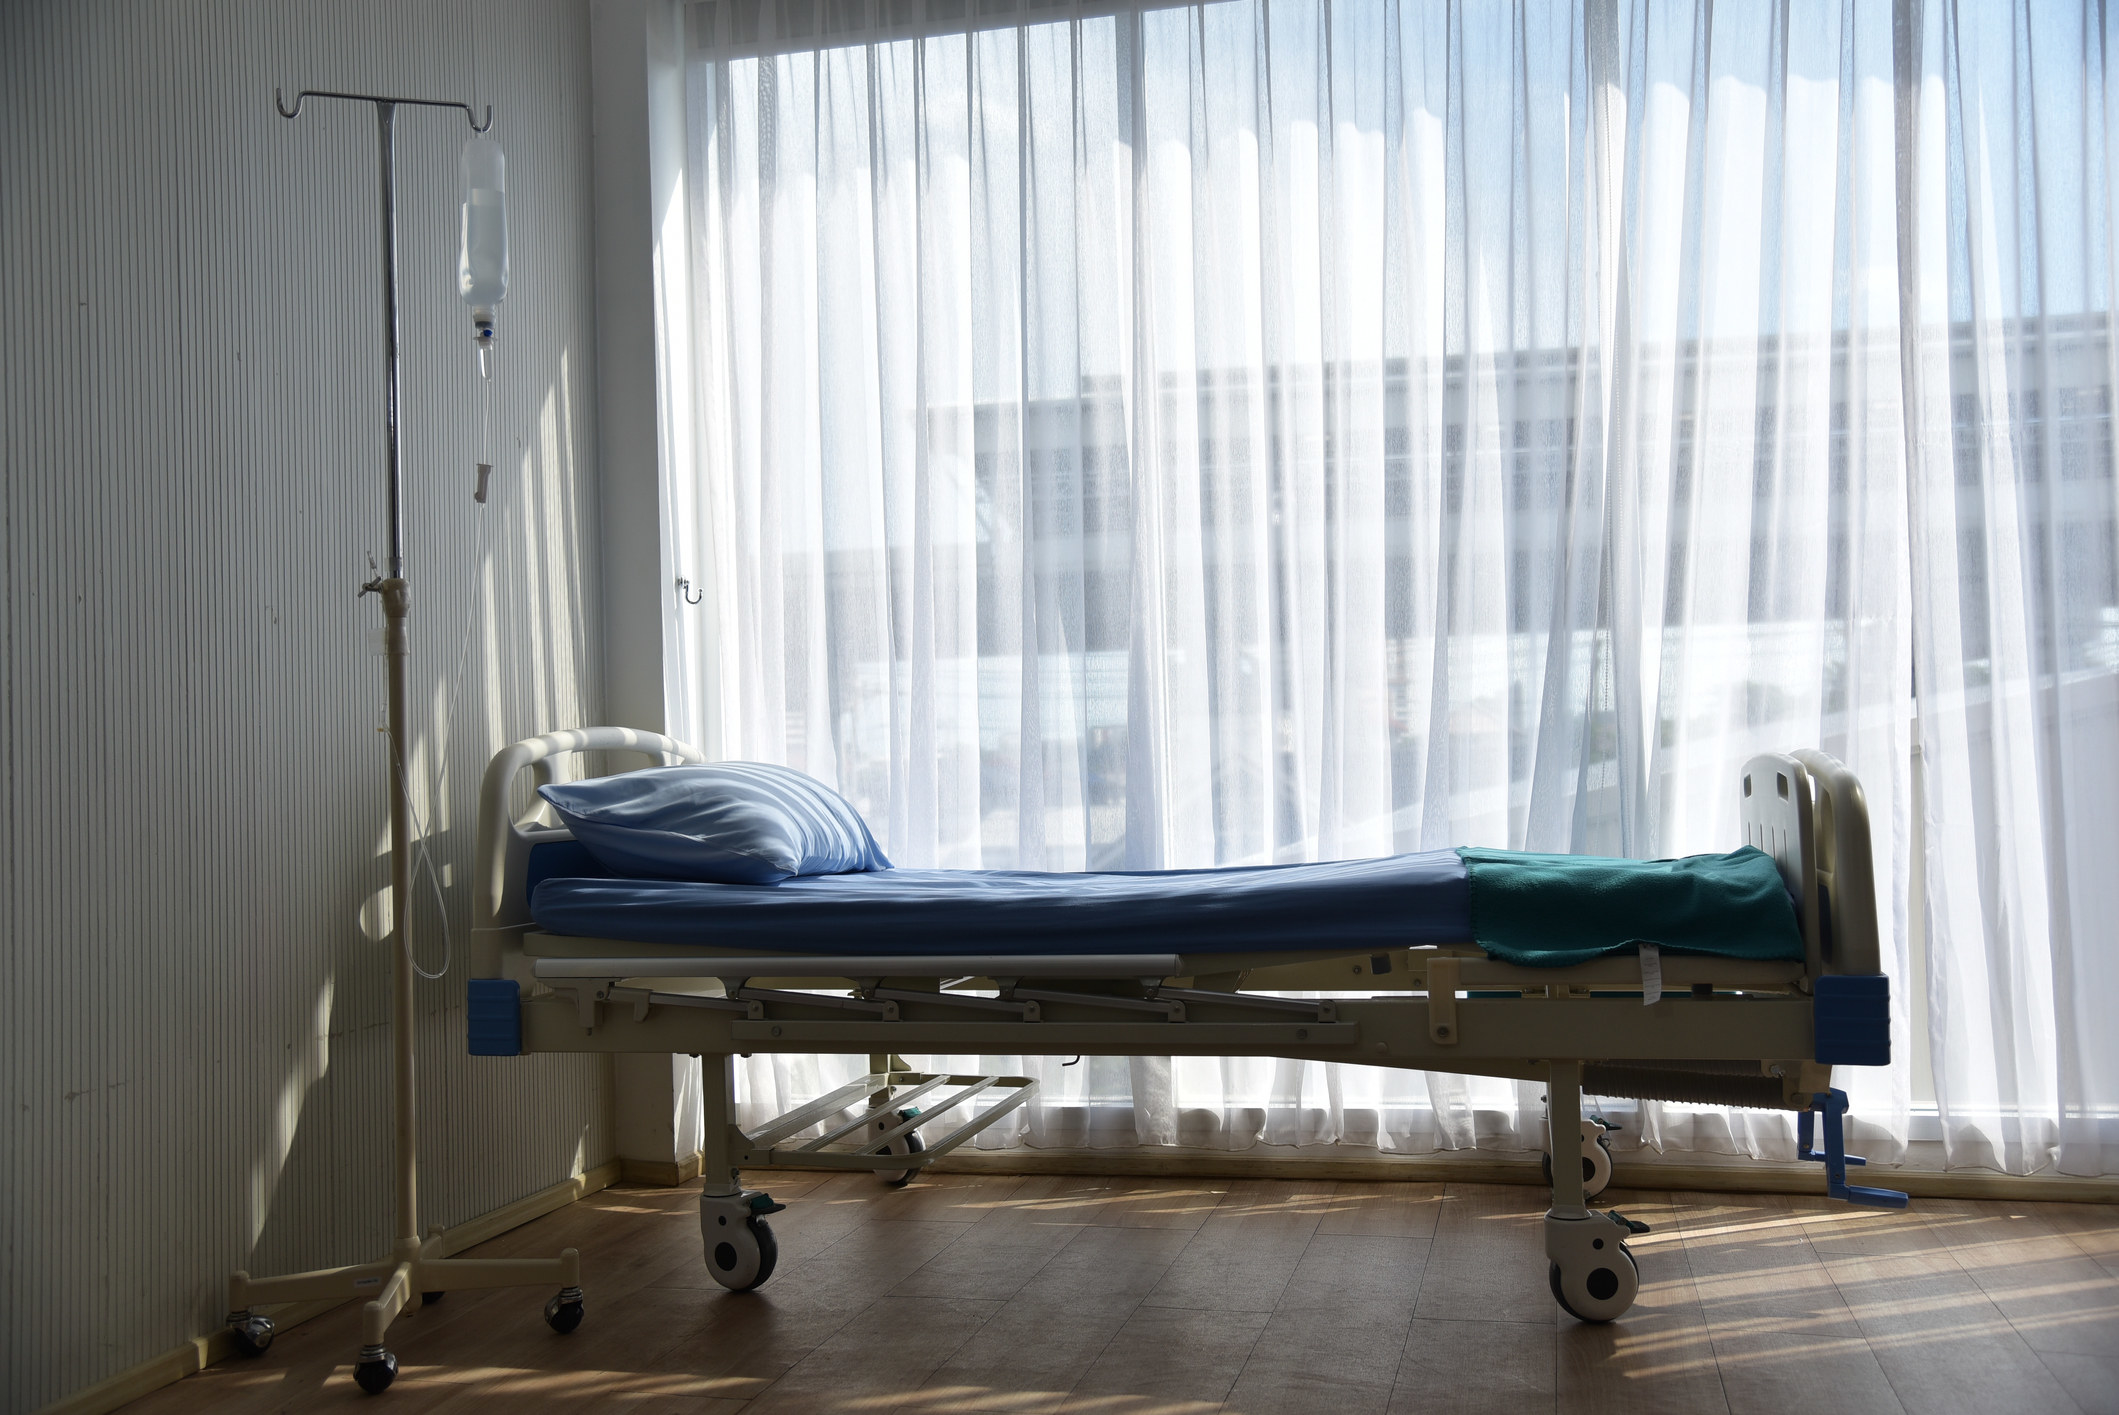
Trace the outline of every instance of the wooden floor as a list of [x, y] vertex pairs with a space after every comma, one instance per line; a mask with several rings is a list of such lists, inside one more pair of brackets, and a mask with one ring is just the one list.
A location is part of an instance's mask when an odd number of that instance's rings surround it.
[[510, 1415], [557, 1409], [656, 1415], [788, 1415], [792, 1412], [1095, 1412], [1099, 1415], [1307, 1412], [1886, 1412], [2119, 1410], [2119, 1207], [1928, 1200], [1901, 1214], [1785, 1197], [1639, 1192], [1605, 1197], [1655, 1230], [1633, 1241], [1645, 1282], [1637, 1306], [1614, 1325], [1584, 1326], [1559, 1313], [1548, 1292], [1540, 1229], [1544, 1191], [1513, 1186], [938, 1176], [892, 1192], [866, 1176], [746, 1175], [790, 1206], [771, 1220], [782, 1252], [776, 1276], [755, 1294], [725, 1294], [702, 1269], [696, 1189], [609, 1189], [473, 1251], [496, 1256], [582, 1249], [588, 1320], [573, 1336], [553, 1335], [539, 1317], [546, 1291], [463, 1294], [399, 1321], [390, 1340], [403, 1365], [396, 1385], [373, 1407], [349, 1379], [359, 1320], [350, 1306], [283, 1334], [265, 1359], [223, 1363], [128, 1407], [142, 1415], [335, 1408]]

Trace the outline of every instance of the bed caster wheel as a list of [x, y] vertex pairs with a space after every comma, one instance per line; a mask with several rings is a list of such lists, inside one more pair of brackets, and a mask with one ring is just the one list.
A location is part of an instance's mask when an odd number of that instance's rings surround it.
[[236, 1354], [248, 1358], [255, 1358], [263, 1355], [270, 1349], [275, 1333], [274, 1324], [266, 1317], [245, 1311], [230, 1314], [227, 1320]]
[[[1602, 1139], [1598, 1138], [1591, 1144], [1585, 1145], [1582, 1156], [1584, 1199], [1596, 1198], [1610, 1185], [1613, 1169], [1613, 1162], [1610, 1150]], [[1553, 1178], [1553, 1156], [1548, 1152], [1542, 1156], [1542, 1171], [1547, 1188], [1551, 1186]]]
[[548, 1302], [544, 1309], [544, 1317], [549, 1327], [555, 1332], [563, 1335], [571, 1333], [579, 1327], [585, 1314], [582, 1290], [578, 1287], [568, 1287], [563, 1289]]
[[1556, 1301], [1570, 1315], [1586, 1323], [1608, 1322], [1628, 1311], [1638, 1295], [1640, 1281], [1638, 1268], [1625, 1240], [1632, 1235], [1632, 1222], [1616, 1215], [1577, 1210], [1572, 1214], [1549, 1212], [1544, 1223], [1545, 1250], [1549, 1260], [1549, 1282]]
[[[891, 1141], [879, 1152], [884, 1155], [897, 1156], [924, 1152], [926, 1146], [915, 1130]], [[892, 1113], [884, 1112], [873, 1121], [876, 1133], [881, 1133], [917, 1116], [919, 1112], [917, 1108]], [[920, 1167], [916, 1166], [900, 1170], [876, 1170], [878, 1178], [888, 1187], [903, 1187], [917, 1175]]]
[[392, 1384], [398, 1372], [398, 1362], [396, 1356], [379, 1346], [362, 1348], [361, 1358], [355, 1368], [355, 1379], [362, 1390], [371, 1395], [380, 1394]]
[[1556, 1302], [1571, 1316], [1584, 1323], [1605, 1323], [1613, 1320], [1628, 1310], [1636, 1299], [1639, 1288], [1639, 1271], [1631, 1252], [1615, 1243], [1608, 1261], [1566, 1273], [1558, 1262], [1549, 1263], [1549, 1282]]
[[769, 1224], [761, 1219], [748, 1219], [736, 1225], [708, 1250], [708, 1268], [716, 1282], [732, 1292], [750, 1291], [760, 1286], [771, 1276], [777, 1261], [777, 1244]]
[[701, 1196], [701, 1225], [708, 1272], [721, 1287], [738, 1293], [758, 1288], [770, 1277], [777, 1263], [777, 1244], [769, 1224], [764, 1221], [763, 1214], [783, 1209], [763, 1193], [743, 1193], [727, 1196]]

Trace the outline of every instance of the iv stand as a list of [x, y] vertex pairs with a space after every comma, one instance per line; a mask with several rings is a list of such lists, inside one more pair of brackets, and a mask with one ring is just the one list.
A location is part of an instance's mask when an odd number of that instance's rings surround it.
[[378, 125], [386, 379], [384, 405], [387, 440], [388, 571], [363, 585], [361, 595], [377, 594], [384, 610], [388, 683], [387, 731], [392, 767], [390, 790], [393, 1088], [395, 1131], [396, 1232], [389, 1256], [375, 1262], [255, 1280], [241, 1270], [230, 1275], [228, 1324], [236, 1351], [260, 1356], [273, 1341], [272, 1319], [252, 1312], [250, 1304], [367, 1298], [356, 1380], [370, 1395], [382, 1392], [396, 1376], [397, 1360], [383, 1345], [388, 1327], [402, 1311], [439, 1300], [447, 1291], [558, 1283], [561, 1290], [545, 1307], [546, 1321], [561, 1334], [575, 1330], [584, 1315], [577, 1250], [569, 1249], [550, 1259], [463, 1259], [443, 1257], [443, 1229], [419, 1237], [414, 1069], [415, 999], [407, 931], [412, 849], [405, 781], [409, 586], [405, 576], [399, 427], [401, 323], [397, 268], [394, 122], [398, 106], [460, 109], [473, 132], [487, 132], [492, 120], [490, 104], [481, 123], [465, 103], [304, 89], [289, 110], [276, 88], [274, 104], [283, 118], [294, 119], [309, 97], [374, 103]]

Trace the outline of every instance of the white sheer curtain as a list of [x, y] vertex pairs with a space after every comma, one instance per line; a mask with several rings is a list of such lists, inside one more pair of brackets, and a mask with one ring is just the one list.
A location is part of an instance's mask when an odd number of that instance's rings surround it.
[[1914, 476], [1911, 515], [1927, 835], [1927, 885], [1936, 1094], [1950, 1163], [2092, 1175], [2119, 1172], [2119, 1033], [2108, 1015], [2119, 984], [2119, 597], [2111, 394], [2116, 379], [2109, 323], [2115, 285], [2113, 143], [2119, 136], [2119, 95], [2109, 84], [2119, 16], [2103, 5], [1930, 5], [1912, 10], [1902, 41], [1905, 223], [1900, 246]]
[[[724, 755], [789, 762], [840, 787], [902, 864], [1067, 870], [1303, 860], [1467, 844], [1649, 856], [1728, 848], [1736, 836], [1735, 770], [1752, 751], [1817, 744], [1849, 761], [1868, 787], [1904, 1039], [1916, 636], [1923, 687], [1969, 685], [1974, 637], [1926, 606], [1978, 595], [1990, 674], [2052, 675], [2055, 636], [2091, 626], [2074, 717], [2031, 692], [2020, 739], [1985, 680], [1924, 731], [1939, 1046], [1937, 1090], [1997, 1116], [2026, 1105], [2049, 1122], [2007, 1142], [2019, 1164], [2070, 1103], [2112, 1104], [2114, 1065], [2087, 1038], [2030, 1043], [2069, 983], [2044, 957], [2087, 926], [2111, 886], [2085, 863], [2117, 844], [2109, 404], [2085, 412], [2093, 571], [2050, 557], [2036, 582], [1970, 579], [1920, 546], [1971, 544], [1937, 519], [2001, 529], [1989, 483], [2032, 494], [2005, 454], [2040, 412], [2012, 398], [2043, 246], [2016, 229], [1964, 236], [1966, 193], [2005, 213], [2046, 198], [2004, 133], [1968, 142], [1954, 18], [1886, 4], [1490, 6], [1247, 0], [1112, 12], [1034, 4], [995, 29], [944, 25], [945, 0], [811, 5], [723, 0], [690, 7], [676, 194], [659, 230], [672, 552], [704, 600], [672, 611], [670, 725]], [[1537, 1087], [1344, 1066], [1252, 1060], [954, 1058], [1042, 1075], [1047, 1099], [999, 1143], [1361, 1143], [1403, 1149], [1538, 1142]], [[2095, 93], [2050, 98], [2098, 177], [2062, 194], [2102, 398], [2106, 375], [2108, 256], [2102, 69]], [[1633, 1127], [1648, 1144], [1790, 1155], [1787, 1117], [1647, 1105]], [[1891, 1159], [1907, 1135], [1910, 1070], [1851, 1075], [1869, 1153]], [[1965, 320], [1994, 319], [1971, 460], [1951, 452]], [[741, 1082], [759, 1108], [808, 1096], [852, 1062], [756, 1058]], [[2008, 94], [1981, 123], [2029, 123], [2032, 87], [2002, 50], [1982, 50]], [[1921, 146], [1920, 239], [1907, 267], [1900, 144]], [[1952, 1116], [1960, 1146], [2003, 1145], [2001, 1123]], [[2091, 748], [2105, 751], [2096, 788], [2062, 790]], [[2022, 1010], [2024, 972], [2044, 978], [2046, 1014]], [[1901, 339], [1902, 297], [1939, 321]]]

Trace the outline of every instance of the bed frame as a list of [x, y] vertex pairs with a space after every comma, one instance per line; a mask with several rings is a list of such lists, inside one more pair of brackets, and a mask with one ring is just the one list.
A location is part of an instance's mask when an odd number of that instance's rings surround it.
[[[540, 801], [517, 815], [518, 777], [549, 781], [559, 759], [581, 753], [639, 754], [657, 762], [703, 761], [678, 740], [625, 728], [589, 728], [534, 737], [499, 752], [484, 778], [478, 836], [468, 1042], [475, 1055], [583, 1052], [695, 1053], [701, 1058], [705, 1112], [700, 1220], [709, 1274], [730, 1290], [754, 1288], [770, 1277], [777, 1252], [765, 1215], [784, 1207], [740, 1184], [743, 1168], [793, 1165], [871, 1170], [900, 1183], [1033, 1097], [1037, 1084], [1025, 1076], [924, 1074], [899, 1060], [904, 1053], [1273, 1056], [1535, 1080], [1547, 1084], [1548, 1135], [1575, 1153], [1554, 1166], [1545, 1233], [1551, 1291], [1581, 1321], [1611, 1321], [1632, 1305], [1640, 1278], [1624, 1239], [1640, 1226], [1587, 1206], [1611, 1175], [1599, 1120], [1583, 1116], [1583, 1093], [1798, 1111], [1803, 1157], [1825, 1161], [1828, 1193], [1857, 1202], [1902, 1207], [1905, 1195], [1845, 1184], [1844, 1094], [1832, 1087], [1832, 1065], [1889, 1062], [1889, 985], [1881, 974], [1866, 809], [1858, 780], [1822, 752], [1755, 756], [1741, 772], [1743, 838], [1774, 856], [1797, 904], [1806, 955], [1800, 963], [1663, 955], [1658, 985], [1630, 955], [1563, 968], [1526, 968], [1491, 959], [1471, 944], [1347, 953], [931, 957], [765, 957], [706, 946], [666, 946], [545, 934], [530, 919], [523, 881], [531, 847], [567, 837]], [[731, 1057], [772, 1051], [868, 1054], [867, 1076], [750, 1132], [733, 1123]], [[1281, 995], [1294, 990], [1366, 993], [1320, 1001]], [[1811, 1148], [1813, 1115], [1823, 1115], [1824, 1149]]]

